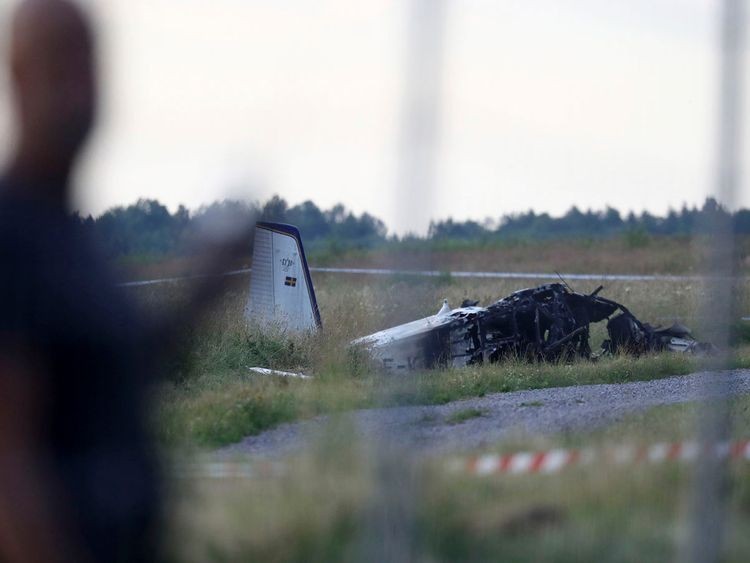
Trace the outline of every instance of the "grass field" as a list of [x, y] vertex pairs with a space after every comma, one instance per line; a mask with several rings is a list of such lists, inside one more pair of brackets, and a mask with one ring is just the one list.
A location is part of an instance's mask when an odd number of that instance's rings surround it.
[[[337, 421], [311, 454], [290, 458], [284, 474], [247, 480], [181, 482], [175, 494], [169, 548], [176, 559], [187, 561], [324, 561], [389, 560], [430, 561], [664, 561], [677, 559], [679, 546], [688, 532], [688, 504], [691, 466], [676, 464], [571, 468], [557, 475], [501, 476], [477, 477], [448, 471], [450, 458], [434, 458], [417, 463], [354, 442], [344, 421]], [[497, 448], [499, 452], [585, 445], [642, 444], [683, 439], [692, 435], [693, 405], [680, 405], [655, 409], [598, 432], [538, 438], [521, 435]], [[745, 532], [750, 524], [750, 471], [746, 461], [732, 463], [726, 488], [728, 507], [723, 561], [745, 561], [750, 550], [750, 539]], [[744, 398], [733, 402], [735, 436], [750, 436], [750, 399]]]
[[[606, 239], [564, 239], [491, 241], [484, 243], [473, 241], [426, 241], [396, 244], [380, 249], [336, 253], [318, 251], [312, 254], [311, 261], [325, 265], [378, 268], [457, 270], [478, 271], [551, 272], [555, 271], [576, 273], [687, 274], [700, 272], [707, 250], [711, 248], [706, 241], [684, 237], [653, 237], [642, 235], [637, 237], [628, 236]], [[742, 267], [750, 247], [744, 240], [737, 246], [737, 264]]]
[[[697, 274], [705, 271], [706, 257], [712, 246], [711, 239], [674, 236], [631, 235], [612, 238], [585, 238], [536, 240], [478, 241], [408, 241], [388, 244], [375, 249], [345, 250], [324, 247], [312, 249], [307, 255], [311, 266], [329, 266], [456, 271], [566, 272], [572, 273], [627, 274]], [[186, 257], [159, 258], [135, 256], [119, 260], [116, 265], [123, 281], [182, 276], [200, 273], [200, 261]], [[739, 237], [736, 242], [735, 259], [737, 271], [744, 274], [750, 273], [750, 237]], [[250, 267], [251, 259], [249, 254], [233, 262], [231, 270]]]
[[[164, 381], [157, 391], [155, 428], [170, 452], [183, 456], [232, 442], [284, 422], [330, 413], [329, 430], [311, 451], [288, 459], [285, 472], [244, 481], [171, 480], [167, 558], [179, 561], [331, 561], [376, 560], [445, 561], [661, 561], [674, 559], [686, 534], [691, 467], [668, 464], [656, 467], [571, 469], [555, 476], [473, 477], [448, 471], [447, 457], [415, 461], [408, 456], [356, 441], [343, 411], [383, 405], [433, 404], [495, 392], [589, 383], [643, 380], [691, 372], [701, 367], [695, 359], [672, 354], [607, 358], [595, 363], [535, 364], [513, 361], [475, 368], [418, 373], [406, 378], [385, 377], [374, 372], [365, 358], [347, 347], [352, 338], [436, 312], [445, 297], [454, 306], [469, 297], [487, 304], [536, 281], [480, 280], [400, 277], [386, 278], [316, 275], [314, 279], [325, 326], [319, 334], [292, 338], [247, 326], [242, 316], [249, 278], [241, 277], [201, 321], [185, 329], [182, 354], [163, 367]], [[692, 437], [693, 407], [683, 405], [659, 408], [601, 431], [542, 437], [521, 435], [486, 447], [491, 451], [531, 450], [615, 442], [641, 444]], [[685, 322], [702, 338], [703, 288], [699, 283], [677, 282], [609, 282], [602, 295], [621, 301], [643, 320], [658, 323]], [[639, 263], [642, 246], [610, 241], [602, 244], [624, 244], [612, 265], [571, 257], [560, 270], [632, 273], [686, 273], [694, 270], [682, 256], [665, 265], [663, 249], [651, 247]], [[750, 469], [734, 463], [727, 486], [729, 505], [724, 561], [745, 561], [750, 550], [750, 538], [743, 532], [750, 524]], [[486, 256], [447, 249], [444, 257], [405, 261], [413, 268], [549, 270], [553, 267], [524, 261], [525, 253], [515, 248], [520, 261], [509, 265], [505, 249], [497, 249], [497, 262], [481, 265]], [[185, 306], [185, 283], [127, 289], [152, 312]], [[315, 374], [312, 380], [282, 379], [251, 375], [246, 368], [256, 365]], [[735, 436], [750, 437], [750, 398], [733, 401]], [[747, 328], [735, 325], [733, 355], [735, 366], [750, 366]], [[739, 312], [750, 312], [747, 281], [735, 287]], [[445, 423], [458, 424], [483, 415], [480, 410], [459, 410]], [[354, 256], [326, 258], [349, 261], [346, 265], [400, 265]], [[592, 330], [592, 347], [596, 348], [605, 336], [604, 324]], [[596, 283], [574, 283], [576, 291], [593, 291]], [[678, 252], [678, 241], [671, 241], [668, 255]]]
[[[515, 361], [460, 370], [444, 370], [414, 374], [408, 378], [383, 377], [372, 370], [364, 357], [347, 346], [352, 339], [392, 325], [434, 314], [445, 297], [454, 305], [466, 298], [475, 298], [485, 304], [524, 286], [524, 282], [501, 280], [455, 280], [448, 277], [429, 279], [404, 277], [391, 279], [351, 276], [321, 275], [314, 277], [325, 328], [319, 334], [291, 339], [247, 326], [242, 313], [247, 293], [247, 278], [235, 280], [236, 285], [202, 322], [186, 330], [184, 356], [165, 368], [167, 381], [159, 393], [158, 432], [167, 443], [211, 447], [226, 444], [285, 422], [348, 409], [401, 404], [434, 404], [494, 392], [589, 383], [634, 381], [685, 373], [698, 369], [695, 359], [666, 353], [637, 358], [624, 357], [606, 358], [594, 363], [581, 361], [570, 364], [531, 364]], [[669, 324], [677, 319], [693, 327], [700, 327], [697, 305], [702, 297], [700, 284], [682, 282], [616, 282], [607, 285], [604, 295], [626, 303], [637, 316], [655, 323]], [[132, 289], [153, 308], [181, 305], [181, 284]], [[313, 380], [288, 380], [254, 375], [246, 368], [256, 366], [302, 371], [316, 375]], [[736, 365], [750, 365], [750, 350], [740, 344], [736, 351]], [[603, 322], [592, 329], [592, 347], [598, 346], [607, 334]], [[594, 290], [595, 283], [581, 283], [574, 286], [581, 292]], [[745, 296], [744, 285], [737, 292]]]

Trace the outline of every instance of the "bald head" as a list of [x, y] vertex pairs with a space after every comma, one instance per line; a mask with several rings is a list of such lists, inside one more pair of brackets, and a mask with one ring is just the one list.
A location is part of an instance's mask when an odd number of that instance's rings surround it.
[[19, 134], [17, 161], [23, 166], [30, 167], [54, 180], [66, 180], [71, 167], [93, 124], [96, 101], [96, 86], [92, 32], [87, 19], [76, 5], [66, 0], [26, 0], [21, 2], [13, 18], [10, 59], [12, 84], [14, 89], [18, 116]]

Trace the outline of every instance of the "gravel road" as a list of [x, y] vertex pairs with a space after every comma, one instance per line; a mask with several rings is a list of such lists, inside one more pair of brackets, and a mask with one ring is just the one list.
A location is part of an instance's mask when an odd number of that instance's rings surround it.
[[[726, 393], [736, 395], [750, 393], [750, 370], [736, 370], [731, 372], [703, 373], [635, 383], [591, 385], [501, 393], [434, 406], [414, 406], [359, 410], [338, 417], [353, 423], [356, 439], [377, 439], [391, 441], [412, 452], [425, 455], [471, 450], [500, 441], [520, 431], [535, 434], [550, 434], [568, 431], [588, 430], [617, 422], [632, 414], [655, 406], [689, 402], [706, 396], [707, 385], [712, 384], [711, 396]], [[250, 454], [255, 457], [276, 458], [302, 450], [322, 431], [330, 427], [331, 417], [319, 417], [312, 420], [283, 425], [219, 450], [219, 457], [229, 457], [239, 454]], [[480, 409], [482, 416], [451, 424], [451, 415], [469, 409]]]

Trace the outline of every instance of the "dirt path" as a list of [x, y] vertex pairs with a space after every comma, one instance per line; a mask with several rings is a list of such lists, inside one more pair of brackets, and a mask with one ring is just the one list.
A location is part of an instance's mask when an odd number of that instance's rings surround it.
[[[500, 441], [517, 432], [545, 434], [592, 429], [617, 422], [632, 414], [655, 406], [689, 402], [705, 396], [707, 383], [712, 385], [711, 395], [724, 394], [750, 394], [750, 369], [720, 373], [701, 373], [643, 382], [579, 386], [501, 393], [434, 406], [413, 406], [353, 411], [337, 418], [325, 417], [281, 426], [218, 451], [220, 457], [247, 454], [260, 457], [278, 457], [304, 449], [317, 434], [331, 427], [329, 423], [342, 420], [354, 423], [355, 439], [377, 439], [391, 441], [417, 454], [432, 454], [450, 451], [458, 452], [477, 448]], [[456, 413], [467, 414], [470, 408], [482, 414], [455, 424]]]

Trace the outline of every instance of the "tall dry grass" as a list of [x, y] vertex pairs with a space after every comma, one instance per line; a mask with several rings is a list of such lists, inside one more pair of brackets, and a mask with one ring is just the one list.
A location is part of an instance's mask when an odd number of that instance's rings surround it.
[[[157, 393], [159, 405], [156, 428], [166, 443], [209, 447], [229, 443], [282, 423], [343, 410], [402, 404], [433, 404], [490, 393], [532, 388], [641, 380], [691, 372], [698, 367], [694, 359], [666, 353], [638, 358], [605, 358], [596, 363], [581, 361], [570, 364], [528, 364], [519, 360], [459, 370], [450, 369], [417, 373], [405, 378], [384, 376], [373, 370], [365, 355], [348, 345], [352, 339], [387, 327], [435, 313], [444, 298], [456, 306], [465, 298], [479, 299], [483, 305], [524, 286], [515, 281], [402, 278], [390, 279], [329, 275], [314, 278], [325, 327], [317, 334], [292, 336], [247, 325], [243, 312], [247, 296], [246, 280], [237, 280], [236, 286], [195, 326], [185, 327], [183, 351], [179, 358], [164, 367], [165, 381]], [[697, 320], [695, 311], [702, 292], [698, 284], [679, 282], [618, 282], [609, 285], [603, 294], [625, 303], [643, 320], [680, 321], [690, 323]], [[179, 284], [149, 287], [141, 296], [152, 308], [180, 306], [184, 288]], [[255, 375], [247, 369], [256, 366], [304, 372], [315, 376], [313, 380], [293, 380]], [[605, 322], [592, 329], [592, 347], [596, 348], [606, 336]], [[594, 283], [574, 284], [578, 292], [595, 290]], [[742, 365], [749, 361], [744, 348], [737, 361]]]

